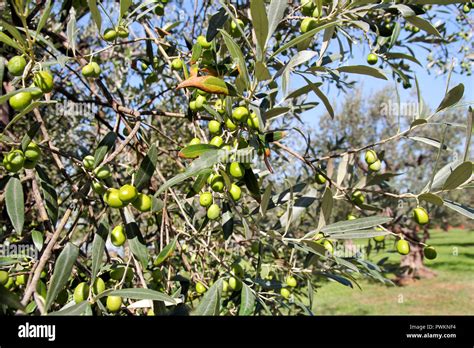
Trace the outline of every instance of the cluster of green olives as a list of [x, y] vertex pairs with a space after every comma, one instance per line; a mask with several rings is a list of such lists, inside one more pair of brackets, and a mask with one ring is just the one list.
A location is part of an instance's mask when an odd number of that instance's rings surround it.
[[[90, 286], [85, 282], [81, 282], [76, 286], [74, 290], [73, 297], [75, 303], [80, 303], [88, 299], [90, 291]], [[106, 299], [106, 307], [109, 312], [114, 313], [118, 312], [122, 306], [122, 298], [119, 296], [108, 295]], [[97, 277], [92, 287], [92, 294], [97, 295], [105, 291], [106, 286], [104, 281], [101, 277]]]
[[85, 169], [89, 171], [93, 171], [94, 177], [99, 180], [92, 182], [92, 188], [97, 194], [102, 195], [104, 202], [109, 206], [113, 208], [122, 208], [131, 203], [135, 208], [141, 212], [147, 212], [151, 210], [152, 206], [152, 198], [148, 195], [143, 193], [139, 193], [135, 186], [128, 184], [123, 185], [120, 189], [114, 188], [106, 188], [103, 182], [111, 177], [111, 173], [109, 167], [105, 165], [101, 166], [95, 168], [95, 159], [91, 154], [83, 158], [83, 164]]
[[128, 38], [129, 34], [128, 28], [122, 25], [120, 25], [116, 28], [108, 28], [104, 31], [103, 36], [104, 40], [109, 42], [113, 42], [118, 38], [116, 37], [124, 38]]
[[[31, 91], [22, 91], [12, 95], [9, 99], [10, 106], [16, 111], [21, 111], [31, 104], [32, 101], [40, 98], [45, 93], [49, 93], [53, 90], [54, 84], [54, 79], [52, 74], [46, 70], [36, 71], [32, 76], [32, 82], [29, 88], [35, 88]], [[7, 65], [7, 69], [11, 75], [16, 77], [23, 76], [27, 64], [26, 59], [22, 56], [14, 56], [9, 61]]]
[[[219, 148], [225, 149], [230, 152], [234, 148], [240, 149], [248, 147], [248, 141], [244, 138], [234, 139], [233, 143], [229, 144], [224, 144], [224, 132], [232, 136], [240, 125], [254, 130], [258, 129], [259, 125], [258, 117], [254, 112], [250, 113], [247, 107], [243, 106], [239, 106], [233, 109], [231, 116], [224, 116], [224, 122], [220, 122], [216, 120], [211, 120], [208, 124], [209, 133], [213, 136], [208, 143]], [[226, 187], [223, 176], [218, 171], [208, 176], [207, 183], [213, 192], [222, 193], [225, 189], [232, 200], [236, 202], [240, 200], [243, 192], [237, 183], [231, 183], [230, 187]], [[207, 217], [212, 220], [219, 218], [222, 209], [214, 202], [213, 194], [209, 191], [205, 191], [200, 194], [199, 201], [201, 206], [207, 208]], [[235, 161], [227, 164], [226, 171], [230, 178], [239, 181], [244, 177], [246, 169], [249, 168], [249, 164], [243, 164]], [[225, 115], [225, 100], [219, 99], [215, 103], [215, 109], [220, 115]], [[201, 107], [201, 101], [206, 102], [205, 96], [199, 95], [196, 99], [190, 103], [191, 110]], [[193, 138], [188, 145], [196, 145], [201, 143], [200, 138]]]
[[417, 33], [421, 30], [418, 27], [410, 24], [406, 24], [408, 25], [405, 25], [405, 29], [408, 31], [412, 32], [413, 33]]
[[4, 156], [3, 161], [3, 165], [6, 170], [13, 173], [17, 172], [23, 168], [28, 169], [33, 169], [42, 156], [41, 150], [37, 144], [33, 142], [30, 142], [24, 152], [20, 149], [16, 149], [12, 150]]
[[84, 77], [91, 78], [97, 78], [100, 76], [101, 70], [100, 66], [96, 62], [92, 61], [84, 66], [82, 69], [82, 73]]
[[326, 238], [325, 238], [324, 234], [320, 233], [319, 233], [315, 235], [314, 240], [319, 244], [323, 246], [330, 255], [332, 255], [334, 252], [334, 246], [333, 242]]
[[285, 280], [286, 286], [282, 287], [280, 290], [280, 295], [286, 299], [289, 299], [291, 295], [291, 288], [295, 289], [297, 285], [297, 281], [294, 276], [289, 275]]
[[302, 20], [300, 24], [300, 31], [301, 33], [305, 33], [311, 30], [316, 28], [318, 24], [318, 21], [321, 15], [318, 8], [314, 2], [310, 0], [305, 2], [304, 2], [301, 8], [301, 11], [303, 15], [308, 17]]
[[381, 162], [378, 158], [377, 154], [374, 150], [370, 150], [366, 152], [365, 156], [365, 160], [369, 168], [372, 172], [376, 172], [380, 171], [381, 167]]

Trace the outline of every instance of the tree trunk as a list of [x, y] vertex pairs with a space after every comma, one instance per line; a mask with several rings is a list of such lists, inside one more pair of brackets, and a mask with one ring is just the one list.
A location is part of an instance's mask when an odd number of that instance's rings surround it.
[[[430, 269], [423, 264], [423, 247], [417, 243], [410, 243], [410, 253], [402, 258], [400, 266], [400, 272], [395, 280], [398, 285], [405, 285], [421, 278], [432, 278], [436, 276], [436, 272]], [[423, 234], [421, 240], [417, 233], [417, 229], [413, 230], [403, 227], [402, 226], [401, 231], [410, 240], [421, 242], [425, 242], [429, 237], [428, 227], [423, 227]]]

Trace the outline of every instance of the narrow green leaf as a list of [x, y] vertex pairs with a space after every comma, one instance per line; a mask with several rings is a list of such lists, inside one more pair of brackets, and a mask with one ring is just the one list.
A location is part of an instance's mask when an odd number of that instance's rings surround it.
[[404, 59], [409, 60], [421, 66], [423, 65], [414, 57], [410, 55], [402, 53], [394, 52], [386, 52], [385, 55], [387, 59]]
[[445, 182], [443, 186], [443, 190], [453, 190], [455, 189], [467, 181], [472, 176], [473, 172], [473, 163], [469, 161], [466, 161], [457, 166], [454, 170], [448, 177]]
[[77, 26], [75, 12], [74, 10], [71, 10], [69, 14], [69, 18], [66, 29], [66, 33], [68, 41], [69, 44], [74, 55], [76, 50], [77, 30]]
[[267, 46], [268, 42], [271, 38], [275, 30], [280, 22], [283, 18], [285, 10], [288, 6], [287, 0], [271, 0], [268, 10], [268, 31], [265, 46]]
[[474, 114], [473, 109], [469, 106], [469, 111], [467, 116], [466, 133], [466, 138], [464, 154], [464, 161], [466, 161], [469, 157], [471, 140], [473, 131], [474, 119]]
[[1, 25], [18, 41], [23, 47], [27, 47], [27, 43], [25, 38], [16, 27], [3, 20], [0, 20]]
[[107, 291], [103, 293], [99, 297], [103, 297], [105, 295], [121, 296], [122, 297], [137, 300], [147, 300], [167, 302], [174, 304], [176, 303], [176, 300], [170, 296], [158, 291], [150, 289], [142, 288], [128, 288], [124, 289], [120, 289], [111, 291]]
[[332, 210], [334, 201], [333, 200], [333, 194], [330, 188], [326, 186], [326, 188], [323, 195], [321, 205], [320, 216], [318, 225], [318, 229], [320, 229], [326, 225], [330, 220]]
[[154, 263], [155, 266], [159, 266], [171, 256], [175, 249], [177, 241], [177, 237], [175, 237], [170, 243], [163, 248], [155, 260]]
[[74, 263], [77, 259], [79, 252], [79, 248], [70, 242], [66, 244], [66, 245], [56, 261], [54, 270], [49, 287], [47, 292], [47, 296], [45, 302], [45, 308], [47, 312], [48, 310], [57, 297], [59, 293], [64, 287], [68, 281], [72, 271]]
[[340, 233], [359, 230], [365, 229], [376, 226], [384, 224], [389, 222], [393, 219], [389, 217], [377, 216], [373, 216], [371, 217], [366, 217], [353, 220], [346, 220], [337, 222], [326, 226], [321, 229], [322, 232], [330, 236], [335, 233]]
[[42, 249], [44, 240], [43, 235], [40, 231], [36, 230], [33, 230], [31, 236], [32, 234], [32, 239], [36, 249], [39, 251]]
[[94, 282], [103, 262], [103, 258], [105, 247], [106, 242], [110, 227], [106, 217], [105, 217], [99, 222], [99, 226], [94, 236], [92, 247], [92, 253], [91, 276], [91, 283], [94, 284]]
[[134, 255], [140, 262], [145, 269], [148, 264], [149, 255], [148, 250], [144, 241], [138, 225], [135, 221], [127, 220], [127, 224], [125, 226], [125, 230], [127, 237], [128, 244], [131, 250]]
[[388, 79], [384, 72], [380, 69], [363, 65], [356, 65], [352, 66], [347, 66], [339, 67], [335, 70], [337, 70], [341, 72], [366, 75], [381, 79], [388, 80]]
[[323, 92], [313, 83], [306, 77], [302, 75], [303, 77], [316, 95], [322, 101], [326, 108], [331, 118], [334, 118], [334, 111], [329, 100]]
[[271, 57], [274, 57], [280, 53], [288, 49], [309, 38], [313, 37], [316, 33], [329, 27], [332, 26], [339, 24], [339, 20], [333, 20], [329, 22], [324, 24], [319, 24], [319, 26], [303, 34], [298, 36], [287, 43], [283, 45], [273, 53]]
[[91, 15], [92, 18], [96, 24], [99, 31], [100, 32], [101, 31], [101, 27], [102, 21], [101, 15], [97, 5], [97, 0], [87, 0]]
[[426, 193], [420, 194], [418, 197], [419, 200], [421, 200], [440, 206], [442, 206], [444, 203], [443, 199], [437, 195], [428, 192]]
[[148, 186], [149, 182], [155, 171], [157, 165], [158, 157], [158, 152], [157, 148], [154, 143], [150, 148], [147, 154], [142, 161], [138, 170], [135, 176], [134, 183], [138, 190], [140, 190]]
[[120, 18], [123, 18], [126, 13], [132, 4], [133, 1], [131, 0], [120, 0]]
[[5, 305], [10, 308], [12, 308], [20, 310], [24, 310], [24, 308], [16, 294], [12, 293], [1, 284], [0, 285], [0, 304]]
[[220, 30], [222, 35], [226, 46], [228, 48], [229, 52], [237, 66], [239, 73], [239, 75], [243, 80], [247, 89], [251, 88], [250, 87], [250, 79], [246, 65], [246, 61], [240, 47], [228, 33], [221, 29]]
[[107, 133], [103, 139], [100, 142], [94, 154], [95, 161], [94, 162], [94, 167], [96, 167], [102, 162], [106, 155], [109, 150], [114, 146], [117, 135], [112, 131], [108, 133]]
[[84, 314], [90, 306], [90, 303], [87, 301], [83, 301], [81, 302], [76, 304], [70, 305], [75, 302], [71, 302], [65, 305], [61, 310], [49, 313], [48, 315], [51, 316], [76, 316]]
[[8, 36], [5, 33], [1, 32], [0, 33], [0, 42], [2, 42], [7, 45], [11, 46], [13, 48], [18, 51], [24, 52], [24, 51], [23, 47], [21, 47], [14, 41]]
[[257, 51], [259, 56], [257, 59], [258, 61], [262, 61], [265, 54], [265, 46], [268, 33], [268, 24], [269, 26], [266, 10], [265, 4], [264, 0], [251, 0], [250, 5], [250, 9], [256, 40], [257, 38]]
[[53, 226], [57, 223], [59, 209], [58, 204], [58, 197], [56, 192], [55, 187], [51, 181], [50, 177], [48, 175], [44, 170], [42, 166], [38, 165], [35, 168], [39, 181], [42, 191], [46, 209], [49, 217]]
[[178, 154], [179, 157], [184, 158], [194, 158], [198, 157], [204, 153], [211, 150], [214, 150], [219, 149], [215, 146], [210, 144], [197, 144], [193, 145], [189, 145], [181, 150]]
[[51, 11], [52, 7], [51, 0], [47, 0], [45, 5], [44, 6], [44, 10], [37, 27], [36, 32], [37, 33], [39, 33], [46, 23], [50, 16]]
[[11, 222], [17, 234], [21, 234], [23, 230], [24, 222], [24, 215], [25, 211], [24, 202], [23, 190], [21, 182], [17, 177], [11, 177], [8, 182], [5, 189], [5, 200], [7, 212]]
[[220, 311], [221, 303], [222, 286], [223, 280], [219, 278], [214, 284], [205, 294], [199, 303], [197, 307], [193, 313], [194, 315], [207, 316], [211, 315], [215, 316], [219, 315]]
[[449, 200], [444, 200], [444, 205], [449, 208], [469, 218], [470, 219], [474, 219], [474, 208], [462, 205], [462, 204]]
[[37, 133], [40, 128], [40, 123], [38, 122], [34, 122], [30, 127], [26, 134], [23, 137], [21, 143], [21, 150], [24, 151], [25, 151], [27, 147], [33, 139]]
[[416, 16], [408, 16], [410, 17], [405, 17], [406, 20], [415, 26], [429, 34], [436, 36], [441, 37], [441, 36], [437, 29], [430, 23], [424, 19], [420, 17]]
[[256, 299], [254, 294], [250, 287], [244, 283], [242, 283], [241, 297], [241, 301], [239, 311], [239, 316], [248, 316], [252, 314], [254, 310], [255, 306], [255, 301]]

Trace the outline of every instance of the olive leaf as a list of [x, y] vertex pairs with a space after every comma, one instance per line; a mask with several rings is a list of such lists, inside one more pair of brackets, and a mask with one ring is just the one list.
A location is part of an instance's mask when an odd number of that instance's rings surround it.
[[17, 234], [21, 234], [23, 229], [24, 223], [25, 208], [24, 205], [24, 197], [22, 185], [20, 180], [15, 177], [11, 177], [8, 182], [5, 189], [5, 200], [7, 212], [11, 222]]
[[195, 315], [199, 315], [203, 316], [208, 315], [215, 315], [213, 316], [219, 315], [221, 306], [221, 299], [223, 279], [218, 279], [214, 284], [205, 294], [199, 303], [197, 307], [193, 313]]

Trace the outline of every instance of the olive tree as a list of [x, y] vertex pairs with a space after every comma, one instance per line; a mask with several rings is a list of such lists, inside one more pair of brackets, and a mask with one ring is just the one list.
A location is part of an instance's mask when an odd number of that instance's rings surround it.
[[[366, 276], [387, 283], [379, 266], [369, 261], [361, 250], [350, 249], [343, 241], [372, 238], [378, 243], [390, 237], [399, 253], [436, 258], [436, 250], [412, 233], [415, 225], [425, 227], [436, 218], [433, 207], [442, 206], [472, 219], [472, 208], [464, 204], [463, 195], [472, 185], [472, 164], [469, 155], [473, 113], [462, 100], [465, 86], [448, 84], [445, 97], [434, 112], [423, 104], [423, 87], [419, 84], [410, 64], [421, 65], [413, 52], [413, 46], [430, 47], [430, 64], [446, 74], [470, 73], [468, 40], [472, 33], [460, 30], [456, 26], [468, 28], [471, 4], [431, 5], [429, 1], [412, 1], [408, 4], [370, 1], [197, 1], [194, 5], [186, 1], [8, 1], [2, 5], [0, 79], [3, 83], [0, 114], [2, 162], [0, 188], [2, 245], [9, 255], [2, 256], [0, 285], [2, 309], [4, 313], [130, 315], [152, 314], [253, 315], [312, 313], [313, 287], [329, 279], [350, 287]], [[356, 86], [353, 75], [392, 81], [404, 88], [415, 88], [418, 96], [415, 112], [407, 118], [383, 118], [375, 111], [365, 118], [337, 117], [326, 91], [328, 87], [345, 92]], [[391, 158], [407, 138], [425, 145], [421, 150], [435, 160], [416, 163], [421, 182], [405, 190], [389, 184], [407, 164], [394, 170]], [[312, 141], [310, 125], [300, 122], [303, 113], [326, 110], [330, 131], [318, 135], [320, 144]], [[356, 43], [366, 47], [367, 58], [356, 65], [347, 64]], [[444, 120], [443, 115], [453, 109], [464, 115], [461, 124]], [[384, 128], [381, 132], [372, 132], [357, 120]], [[457, 137], [456, 152], [447, 143], [449, 133]], [[464, 64], [451, 64], [453, 50]], [[347, 142], [347, 134], [364, 134]], [[456, 15], [456, 25], [446, 25]], [[443, 13], [447, 19], [434, 22]], [[432, 136], [422, 136], [427, 128]]]

